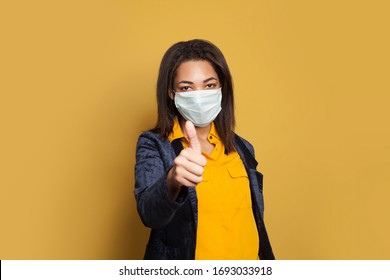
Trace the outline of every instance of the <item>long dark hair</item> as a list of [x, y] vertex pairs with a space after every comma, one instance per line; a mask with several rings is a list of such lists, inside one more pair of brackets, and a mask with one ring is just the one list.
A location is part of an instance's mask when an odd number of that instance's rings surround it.
[[222, 100], [221, 104], [222, 110], [214, 121], [216, 129], [221, 139], [225, 146], [225, 152], [228, 153], [235, 150], [234, 145], [234, 132], [235, 124], [234, 107], [233, 84], [231, 75], [226, 61], [221, 51], [213, 44], [207, 40], [194, 39], [194, 40], [179, 42], [171, 46], [166, 52], [161, 62], [158, 76], [157, 87], [158, 121], [153, 131], [160, 133], [163, 137], [167, 137], [172, 131], [175, 116], [181, 117], [174, 104], [173, 100], [169, 97], [169, 93], [174, 91], [174, 79], [178, 68], [183, 62], [192, 61], [205, 60], [211, 63], [219, 78], [222, 89]]

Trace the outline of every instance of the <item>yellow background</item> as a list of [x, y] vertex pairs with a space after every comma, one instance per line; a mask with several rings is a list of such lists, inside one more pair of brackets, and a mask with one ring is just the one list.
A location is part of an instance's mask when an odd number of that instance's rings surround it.
[[233, 74], [236, 96], [237, 132], [253, 143], [265, 182], [266, 221], [276, 256], [280, 259], [390, 259], [390, 171], [389, 11], [389, 1], [313, 1], [309, 0], [285, 1], [108, 1], [41, 1], [2, 1], [0, 8], [1, 45], [0, 60], [1, 173], [0, 180], [0, 259], [137, 259], [142, 258], [149, 231], [141, 223], [136, 211], [133, 189], [133, 173], [136, 140], [141, 131], [152, 127], [156, 119], [155, 87], [159, 63], [166, 49], [177, 41], [199, 38], [211, 40], [224, 52]]

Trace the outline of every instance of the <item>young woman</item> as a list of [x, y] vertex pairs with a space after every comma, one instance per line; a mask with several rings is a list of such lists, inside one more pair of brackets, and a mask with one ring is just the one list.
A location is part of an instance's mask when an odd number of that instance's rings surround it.
[[146, 226], [152, 228], [144, 259], [275, 259], [273, 254], [264, 225], [263, 217], [262, 174], [256, 171], [256, 162], [252, 145], [234, 133], [235, 123], [233, 89], [232, 80], [228, 66], [222, 53], [216, 46], [206, 40], [192, 40], [175, 44], [165, 53], [160, 66], [157, 87], [158, 121], [155, 128], [150, 131], [142, 133], [138, 140], [136, 152], [135, 179], [135, 193], [139, 215]]

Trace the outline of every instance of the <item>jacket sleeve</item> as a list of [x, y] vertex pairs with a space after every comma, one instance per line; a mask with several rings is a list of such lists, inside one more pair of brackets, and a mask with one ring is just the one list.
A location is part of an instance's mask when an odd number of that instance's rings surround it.
[[144, 225], [154, 229], [163, 227], [171, 221], [174, 216], [176, 211], [184, 204], [185, 200], [178, 202], [170, 198], [167, 190], [166, 179], [167, 174], [173, 163], [168, 168], [163, 158], [165, 152], [166, 158], [169, 151], [165, 151], [159, 140], [145, 133], [139, 137], [136, 149], [135, 180], [135, 194], [138, 212]]

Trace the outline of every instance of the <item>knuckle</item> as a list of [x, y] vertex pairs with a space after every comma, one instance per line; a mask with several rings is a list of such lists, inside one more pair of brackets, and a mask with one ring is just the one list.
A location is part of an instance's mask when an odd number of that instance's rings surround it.
[[186, 186], [190, 186], [190, 185], [189, 181], [183, 178], [182, 177], [181, 183], [180, 181], [181, 185]]
[[176, 169], [176, 175], [178, 176], [182, 176], [183, 172], [183, 168], [181, 166], [177, 166]]
[[174, 159], [174, 163], [176, 166], [180, 166], [183, 165], [184, 161], [184, 158], [181, 156], [179, 156]]
[[183, 149], [180, 154], [181, 155], [185, 157], [187, 157], [189, 153], [189, 149], [187, 148], [185, 149]]

